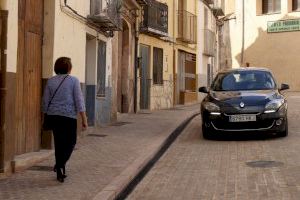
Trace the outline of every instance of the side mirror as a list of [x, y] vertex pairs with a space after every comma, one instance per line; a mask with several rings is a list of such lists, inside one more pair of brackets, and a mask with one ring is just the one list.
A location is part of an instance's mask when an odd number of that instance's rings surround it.
[[207, 87], [200, 87], [199, 90], [199, 92], [206, 93], [208, 93]]
[[279, 90], [281, 91], [284, 90], [290, 89], [289, 85], [287, 84], [281, 84], [281, 86]]

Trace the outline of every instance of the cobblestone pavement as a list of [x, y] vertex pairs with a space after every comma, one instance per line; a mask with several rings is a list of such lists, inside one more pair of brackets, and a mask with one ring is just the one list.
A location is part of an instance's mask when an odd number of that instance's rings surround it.
[[216, 140], [206, 140], [202, 139], [200, 117], [196, 117], [186, 128], [174, 143], [127, 199], [134, 200], [197, 200], [232, 200], [236, 199], [243, 200], [275, 200], [300, 199], [300, 116], [300, 94], [294, 93], [289, 93], [289, 136], [285, 138], [269, 137], [257, 137], [252, 135], [230, 138], [224, 138]]
[[55, 173], [51, 171], [54, 163], [53, 157], [23, 172], [15, 174], [8, 178], [0, 179], [0, 200], [55, 200], [59, 199], [64, 200], [87, 200], [91, 199], [110, 183], [115, 178], [135, 160], [142, 155], [147, 147], [151, 147], [153, 142], [160, 138], [166, 138], [170, 133], [173, 130], [187, 118], [199, 110], [199, 105], [181, 107], [169, 110], [154, 111], [150, 113], [146, 112], [139, 114], [122, 114], [116, 124], [98, 129], [93, 131], [89, 130], [89, 135], [79, 140], [75, 150], [67, 166], [67, 172], [68, 176], [63, 184], [56, 181]]

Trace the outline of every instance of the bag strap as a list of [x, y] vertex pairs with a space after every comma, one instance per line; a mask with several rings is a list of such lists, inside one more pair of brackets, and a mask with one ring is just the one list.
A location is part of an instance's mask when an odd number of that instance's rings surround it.
[[47, 112], [48, 110], [50, 105], [53, 99], [56, 94], [56, 93], [64, 81], [69, 75], [66, 75], [62, 81], [61, 81], [59, 85], [56, 89], [49, 102], [47, 108]]

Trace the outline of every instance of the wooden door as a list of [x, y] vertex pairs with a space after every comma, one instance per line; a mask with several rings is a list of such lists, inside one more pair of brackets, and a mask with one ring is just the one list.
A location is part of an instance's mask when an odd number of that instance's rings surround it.
[[19, 19], [18, 57], [17, 80], [17, 98], [16, 102], [17, 112], [17, 124], [16, 147], [16, 154], [20, 154], [39, 150], [40, 146], [41, 118], [41, 93], [42, 81], [41, 77], [42, 59], [42, 45], [43, 23], [43, 0], [19, 0]]

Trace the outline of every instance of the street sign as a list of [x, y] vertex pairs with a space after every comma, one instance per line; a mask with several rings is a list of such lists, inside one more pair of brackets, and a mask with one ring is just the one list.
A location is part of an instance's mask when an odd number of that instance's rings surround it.
[[285, 32], [296, 31], [300, 31], [300, 19], [291, 19], [289, 20], [285, 20], [273, 21], [269, 21], [267, 24], [267, 32], [270, 33]]

